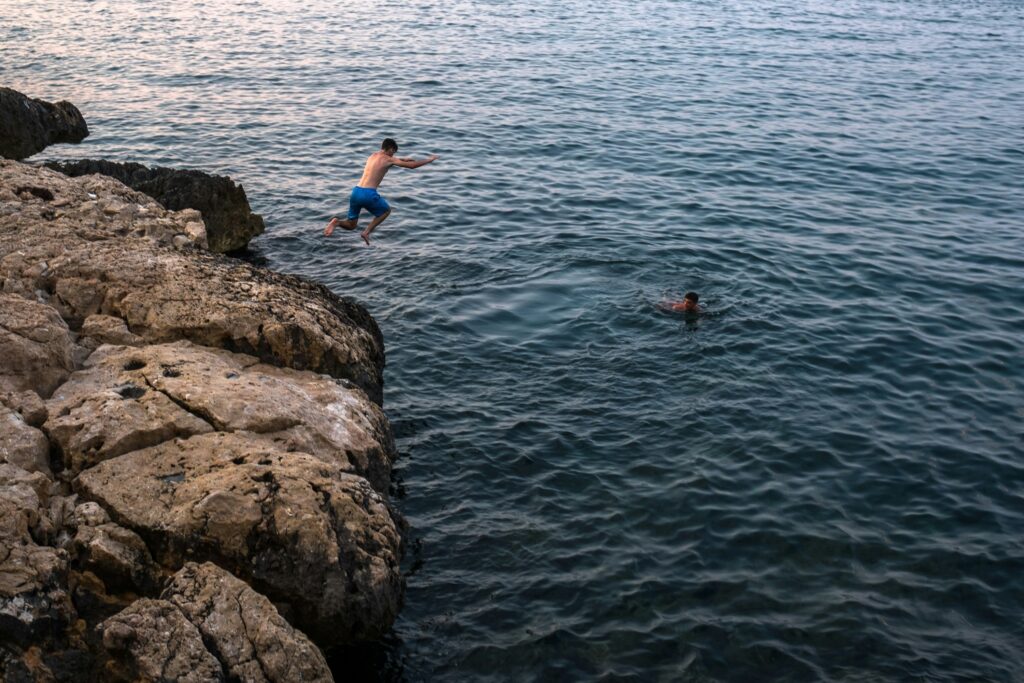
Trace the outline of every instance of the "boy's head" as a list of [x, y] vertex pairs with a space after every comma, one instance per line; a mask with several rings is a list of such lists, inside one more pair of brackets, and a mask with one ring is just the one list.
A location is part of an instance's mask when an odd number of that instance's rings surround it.
[[387, 138], [382, 141], [381, 148], [386, 154], [393, 154], [398, 151], [398, 146], [395, 140], [391, 138]]
[[699, 300], [699, 295], [696, 293], [691, 291], [684, 294], [684, 300], [691, 303], [692, 305], [696, 305]]

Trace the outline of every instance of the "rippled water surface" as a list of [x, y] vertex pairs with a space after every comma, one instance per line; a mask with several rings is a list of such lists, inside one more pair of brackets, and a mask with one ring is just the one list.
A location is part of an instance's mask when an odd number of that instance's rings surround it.
[[[386, 403], [402, 453], [394, 494], [411, 524], [406, 607], [386, 642], [337, 656], [335, 667], [386, 680], [947, 681], [1024, 679], [1024, 180], [1024, 4], [1006, 1], [606, 2], [437, 2], [0, 0], [0, 71], [3, 83], [37, 97], [75, 101], [93, 131], [83, 145], [50, 148], [39, 159], [97, 157], [224, 172], [242, 183], [269, 227], [255, 246], [274, 269], [306, 275], [364, 302], [384, 329], [388, 350]], [[363, 159], [389, 135], [410, 155], [442, 154], [434, 166], [392, 172], [381, 188], [395, 210], [367, 249], [349, 232], [322, 239], [321, 224], [345, 206]], [[694, 322], [660, 312], [657, 302], [697, 289], [708, 313]]]

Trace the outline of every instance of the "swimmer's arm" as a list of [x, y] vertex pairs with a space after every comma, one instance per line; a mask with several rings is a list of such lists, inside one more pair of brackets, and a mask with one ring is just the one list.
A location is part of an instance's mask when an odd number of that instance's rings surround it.
[[409, 158], [394, 158], [393, 165], [405, 168], [411, 168], [409, 169], [417, 168], [432, 162], [438, 158], [438, 155], [432, 155], [426, 159], [417, 161]]

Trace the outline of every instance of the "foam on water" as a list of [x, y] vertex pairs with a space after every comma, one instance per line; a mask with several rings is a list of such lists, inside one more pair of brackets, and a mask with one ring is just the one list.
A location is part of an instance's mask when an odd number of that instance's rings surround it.
[[[1024, 476], [1024, 238], [1024, 10], [1019, 2], [739, 2], [373, 2], [189, 0], [185, 2], [0, 0], [0, 58], [5, 84], [46, 99], [70, 99], [82, 108], [93, 134], [81, 146], [50, 148], [45, 158], [101, 157], [224, 172], [242, 183], [269, 228], [255, 245], [273, 268], [314, 278], [365, 302], [384, 330], [388, 352], [386, 403], [402, 453], [394, 495], [411, 523], [407, 604], [392, 634], [375, 649], [339, 655], [335, 666], [387, 680], [1017, 680], [1023, 670]], [[319, 237], [328, 215], [343, 210], [364, 156], [390, 134], [411, 154], [440, 153], [442, 160], [418, 171], [392, 171], [381, 190], [395, 209], [368, 250], [350, 233]], [[695, 322], [659, 312], [657, 302], [698, 290], [709, 313]]]

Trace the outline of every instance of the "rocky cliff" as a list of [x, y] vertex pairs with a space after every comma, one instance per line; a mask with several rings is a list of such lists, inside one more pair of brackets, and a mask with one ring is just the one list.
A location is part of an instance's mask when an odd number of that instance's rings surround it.
[[318, 681], [332, 679], [320, 649], [378, 637], [390, 627], [402, 602], [403, 582], [399, 572], [403, 523], [386, 498], [395, 446], [381, 403], [384, 350], [380, 331], [362, 306], [313, 283], [209, 253], [207, 228], [196, 210], [173, 211], [108, 176], [73, 177], [10, 160], [0, 163], [0, 681], [145, 681], [168, 680]]

